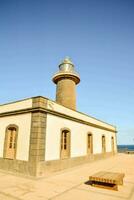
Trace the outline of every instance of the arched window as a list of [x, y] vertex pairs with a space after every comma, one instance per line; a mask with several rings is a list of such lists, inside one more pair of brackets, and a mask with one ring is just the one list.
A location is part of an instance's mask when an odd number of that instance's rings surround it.
[[87, 136], [87, 154], [92, 154], [93, 152], [93, 137], [91, 133], [88, 133]]
[[102, 153], [105, 153], [106, 151], [106, 142], [104, 134], [102, 137]]
[[9, 125], [6, 129], [5, 137], [4, 150], [4, 158], [13, 159], [15, 159], [16, 155], [17, 143], [18, 127], [15, 125]]
[[113, 154], [114, 152], [114, 137], [112, 135], [111, 140], [111, 150]]
[[62, 129], [61, 132], [61, 140], [60, 155], [61, 159], [64, 159], [70, 157], [70, 130], [68, 129]]

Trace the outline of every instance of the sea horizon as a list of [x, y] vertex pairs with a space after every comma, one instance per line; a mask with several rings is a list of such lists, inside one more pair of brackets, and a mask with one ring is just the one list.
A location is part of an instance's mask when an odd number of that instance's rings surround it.
[[124, 151], [122, 152], [129, 150], [130, 151], [134, 151], [134, 144], [128, 144], [130, 145], [126, 144], [121, 145], [123, 144], [119, 145], [117, 145], [117, 148], [119, 152], [120, 152]]

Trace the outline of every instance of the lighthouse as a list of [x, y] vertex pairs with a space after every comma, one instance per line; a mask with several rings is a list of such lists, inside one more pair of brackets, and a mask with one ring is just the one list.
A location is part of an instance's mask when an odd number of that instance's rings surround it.
[[76, 110], [76, 85], [80, 82], [80, 78], [78, 74], [75, 70], [75, 69], [74, 65], [70, 59], [71, 58], [66, 57], [59, 65], [59, 71], [54, 75], [52, 79], [55, 84], [56, 84], [56, 102], [62, 105], [71, 109]]

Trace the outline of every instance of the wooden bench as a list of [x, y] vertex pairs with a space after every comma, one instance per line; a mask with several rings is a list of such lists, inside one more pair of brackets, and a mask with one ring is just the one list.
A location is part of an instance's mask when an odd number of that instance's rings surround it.
[[101, 171], [91, 176], [89, 176], [89, 181], [90, 181], [92, 186], [94, 186], [108, 189], [117, 190], [118, 190], [118, 185], [123, 185], [123, 179], [125, 175], [124, 173], [106, 172], [108, 171]]

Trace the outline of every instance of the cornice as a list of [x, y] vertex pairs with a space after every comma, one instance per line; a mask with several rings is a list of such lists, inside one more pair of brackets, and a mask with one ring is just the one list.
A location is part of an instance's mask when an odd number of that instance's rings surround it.
[[96, 128], [112, 132], [117, 133], [116, 128], [115, 130], [108, 128], [107, 128], [103, 126], [92, 123], [81, 119], [79, 119], [75, 117], [70, 116], [56, 111], [47, 109], [45, 108], [39, 107], [31, 108], [33, 107], [25, 109], [11, 111], [2, 113], [0, 113], [0, 118], [10, 116], [22, 114], [31, 113], [38, 112], [42, 112], [57, 116], [63, 118], [73, 121], [83, 124], [85, 124], [93, 127]]

